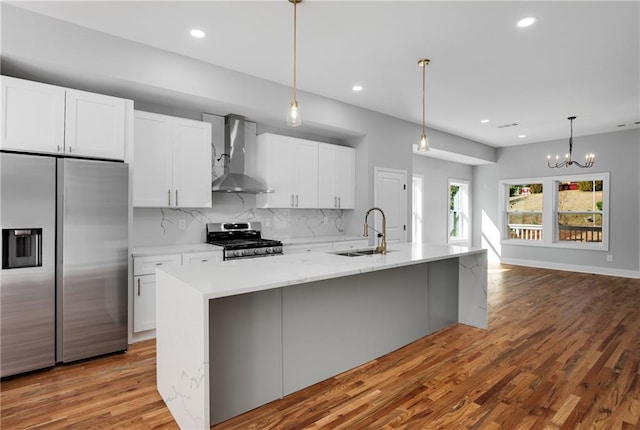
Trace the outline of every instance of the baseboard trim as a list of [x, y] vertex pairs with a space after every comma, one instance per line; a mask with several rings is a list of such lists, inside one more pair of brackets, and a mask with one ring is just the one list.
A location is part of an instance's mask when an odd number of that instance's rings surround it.
[[529, 267], [557, 270], [569, 271], [602, 275], [613, 276], [637, 279], [640, 279], [640, 271], [636, 271], [620, 269], [566, 264], [550, 262], [546, 262], [506, 258], [500, 258], [501, 263]]

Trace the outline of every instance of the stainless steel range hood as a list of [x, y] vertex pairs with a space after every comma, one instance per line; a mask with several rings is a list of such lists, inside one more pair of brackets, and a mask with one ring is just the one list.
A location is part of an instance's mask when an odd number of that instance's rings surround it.
[[227, 158], [224, 164], [224, 174], [212, 182], [212, 192], [230, 192], [254, 194], [265, 193], [272, 193], [274, 190], [257, 180], [245, 174], [245, 117], [238, 115], [230, 114], [225, 117], [225, 144], [223, 158]]

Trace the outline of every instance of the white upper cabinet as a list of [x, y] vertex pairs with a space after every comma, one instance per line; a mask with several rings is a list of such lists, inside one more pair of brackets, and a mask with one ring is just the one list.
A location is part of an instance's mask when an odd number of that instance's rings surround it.
[[318, 142], [267, 133], [258, 136], [256, 147], [254, 176], [275, 190], [272, 194], [257, 194], [256, 203], [258, 207], [271, 208], [318, 208]]
[[69, 154], [80, 156], [95, 157], [109, 159], [123, 160], [125, 152], [125, 100], [119, 98], [81, 91], [73, 90], [66, 90], [65, 142], [65, 151]]
[[2, 76], [2, 149], [30, 152], [58, 154], [120, 160], [124, 160], [126, 139], [125, 124], [127, 111], [132, 105], [130, 101], [113, 97], [44, 84], [10, 77]]
[[258, 207], [271, 208], [306, 208], [353, 209], [355, 205], [355, 150], [352, 148], [267, 133], [258, 136], [255, 152], [255, 171], [250, 173], [273, 189], [275, 193], [258, 195], [256, 201]]
[[212, 175], [211, 152], [211, 123], [204, 122], [139, 111], [135, 111], [133, 177], [133, 207], [211, 207], [211, 179]]
[[355, 149], [331, 144], [319, 143], [319, 208], [344, 209], [353, 209], [355, 206]]
[[65, 89], [60, 87], [19, 79], [2, 76], [2, 138], [1, 145], [2, 149], [24, 151], [30, 151], [48, 153], [58, 153], [64, 150]]

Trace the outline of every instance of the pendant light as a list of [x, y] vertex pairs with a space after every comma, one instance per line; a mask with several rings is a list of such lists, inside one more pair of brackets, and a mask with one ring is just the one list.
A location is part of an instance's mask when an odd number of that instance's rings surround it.
[[417, 149], [418, 151], [425, 152], [429, 150], [429, 141], [428, 137], [426, 133], [425, 118], [425, 95], [426, 79], [425, 81], [426, 73], [426, 68], [430, 61], [430, 60], [425, 58], [418, 61], [418, 66], [422, 68], [422, 127], [422, 133], [420, 137]]
[[296, 77], [297, 55], [297, 4], [303, 1], [301, 0], [287, 0], [294, 5], [293, 34], [293, 89], [292, 98], [286, 119], [286, 125], [290, 127], [298, 127], [302, 125], [302, 121], [298, 103], [296, 99]]
[[578, 162], [572, 160], [572, 150], [573, 142], [572, 138], [573, 132], [573, 122], [576, 118], [575, 115], [567, 118], [570, 122], [570, 126], [571, 132], [569, 142], [569, 153], [565, 154], [565, 159], [561, 162], [559, 162], [559, 156], [556, 156], [555, 162], [553, 165], [551, 162], [551, 156], [547, 155], [548, 167], [553, 168], [570, 167], [568, 166], [576, 165], [581, 168], [589, 168], [593, 166], [595, 161], [595, 154], [590, 153], [585, 156], [585, 163], [581, 164]]

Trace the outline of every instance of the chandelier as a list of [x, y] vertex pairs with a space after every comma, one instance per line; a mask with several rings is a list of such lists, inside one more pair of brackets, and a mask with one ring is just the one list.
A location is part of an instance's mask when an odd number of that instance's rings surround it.
[[560, 162], [557, 154], [553, 165], [551, 162], [551, 156], [547, 155], [548, 167], [553, 168], [570, 167], [568, 166], [576, 165], [581, 168], [589, 168], [593, 166], [595, 161], [595, 154], [590, 153], [585, 156], [585, 160], [584, 165], [576, 161], [572, 160], [573, 134], [573, 122], [576, 118], [575, 115], [567, 118], [570, 122], [571, 132], [569, 142], [569, 153], [565, 154], [565, 159]]

